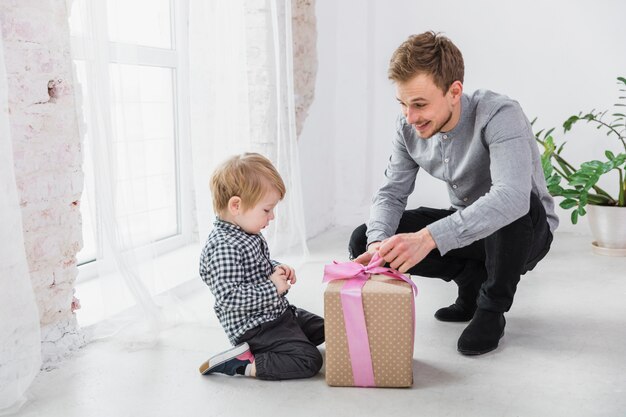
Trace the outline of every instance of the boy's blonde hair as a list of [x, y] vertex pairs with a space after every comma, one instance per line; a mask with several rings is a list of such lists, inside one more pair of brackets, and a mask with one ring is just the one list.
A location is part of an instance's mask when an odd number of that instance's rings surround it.
[[221, 164], [213, 173], [210, 182], [214, 210], [219, 216], [223, 216], [226, 212], [229, 200], [235, 196], [241, 197], [243, 211], [253, 208], [263, 197], [270, 187], [279, 192], [281, 201], [287, 191], [280, 175], [270, 161], [265, 157], [257, 153], [245, 153], [230, 158]]

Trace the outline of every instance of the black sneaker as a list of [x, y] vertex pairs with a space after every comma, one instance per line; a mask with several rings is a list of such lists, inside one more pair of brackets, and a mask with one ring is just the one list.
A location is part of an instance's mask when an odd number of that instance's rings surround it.
[[203, 363], [199, 368], [200, 374], [207, 375], [213, 373], [219, 373], [233, 376], [234, 375], [244, 375], [246, 366], [252, 363], [254, 358], [247, 343], [243, 343], [212, 357]]

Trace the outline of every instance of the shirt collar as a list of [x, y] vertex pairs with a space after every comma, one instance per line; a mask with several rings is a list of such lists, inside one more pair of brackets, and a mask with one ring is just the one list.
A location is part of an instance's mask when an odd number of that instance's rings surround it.
[[217, 216], [213, 224], [216, 228], [227, 231], [231, 232], [247, 234], [245, 231], [238, 226], [232, 223], [222, 220], [218, 217]]

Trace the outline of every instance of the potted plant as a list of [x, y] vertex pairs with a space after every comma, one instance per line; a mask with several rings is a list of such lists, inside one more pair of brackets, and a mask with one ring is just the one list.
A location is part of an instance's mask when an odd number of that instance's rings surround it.
[[[620, 93], [619, 102], [614, 105], [616, 109], [609, 115], [609, 110], [588, 112], [570, 116], [563, 124], [564, 134], [571, 130], [576, 123], [583, 121], [596, 125], [597, 129], [606, 132], [607, 136], [615, 138], [621, 151], [617, 154], [607, 149], [604, 153], [606, 160], [589, 160], [576, 167], [567, 161], [562, 154], [565, 143], [558, 145], [552, 135], [554, 129], [537, 132], [535, 136], [538, 143], [543, 146], [542, 164], [549, 192], [552, 196], [564, 198], [559, 205], [564, 209], [571, 209], [571, 222], [576, 225], [579, 217], [588, 213], [591, 231], [594, 238], [593, 246], [594, 252], [607, 255], [626, 256], [626, 109], [619, 109], [626, 107], [626, 77], [617, 77]], [[606, 175], [614, 177], [610, 179], [617, 187], [607, 191], [598, 186], [599, 179]]]

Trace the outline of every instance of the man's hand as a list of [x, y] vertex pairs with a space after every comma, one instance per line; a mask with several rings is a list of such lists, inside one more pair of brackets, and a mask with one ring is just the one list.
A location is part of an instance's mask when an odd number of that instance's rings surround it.
[[291, 286], [288, 281], [287, 276], [284, 269], [277, 267], [274, 272], [270, 276], [269, 278], [275, 286], [279, 295], [283, 295], [289, 290]]
[[382, 242], [373, 242], [367, 247], [367, 251], [356, 258], [355, 257], [354, 261], [363, 265], [368, 265], [370, 261], [373, 256], [378, 250]]
[[430, 251], [436, 248], [436, 244], [427, 228], [423, 228], [419, 232], [411, 233], [398, 234], [384, 240], [379, 246], [378, 251], [381, 257], [393, 268], [402, 273], [404, 273], [424, 259]]

